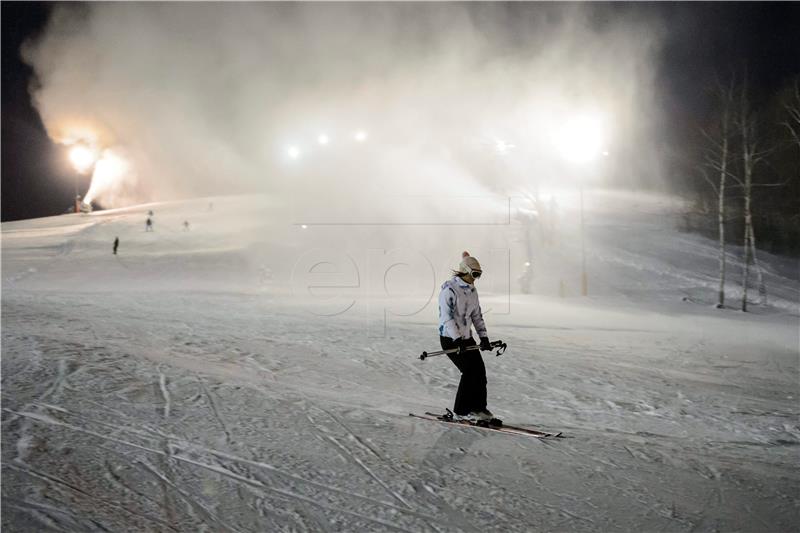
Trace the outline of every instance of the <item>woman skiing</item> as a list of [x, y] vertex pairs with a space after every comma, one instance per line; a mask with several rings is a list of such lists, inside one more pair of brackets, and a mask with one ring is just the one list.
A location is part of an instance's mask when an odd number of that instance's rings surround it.
[[457, 271], [453, 271], [453, 277], [442, 285], [439, 297], [439, 332], [442, 349], [447, 350], [459, 347], [459, 352], [447, 355], [462, 373], [453, 410], [457, 418], [475, 421], [488, 421], [494, 419], [493, 415], [487, 408], [487, 383], [485, 366], [479, 350], [467, 348], [476, 346], [470, 327], [474, 326], [480, 340], [480, 350], [492, 350], [490, 344], [477, 293], [474, 283], [482, 274], [480, 263], [466, 251], [462, 255], [462, 260]]

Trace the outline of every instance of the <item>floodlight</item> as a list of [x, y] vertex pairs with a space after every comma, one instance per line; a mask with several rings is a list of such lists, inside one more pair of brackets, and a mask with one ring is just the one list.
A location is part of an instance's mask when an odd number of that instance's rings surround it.
[[562, 156], [569, 161], [579, 164], [585, 164], [592, 161], [603, 152], [603, 146], [606, 136], [603, 122], [598, 115], [577, 115], [565, 121], [563, 125], [557, 132], [555, 137], [556, 147]]

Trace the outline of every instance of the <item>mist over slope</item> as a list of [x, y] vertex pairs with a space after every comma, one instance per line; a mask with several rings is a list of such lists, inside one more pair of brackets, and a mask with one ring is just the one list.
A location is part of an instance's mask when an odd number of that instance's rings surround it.
[[[224, 197], [165, 203], [3, 224], [3, 280], [11, 287], [51, 290], [194, 290], [289, 294], [323, 303], [326, 297], [341, 296], [358, 299], [366, 297], [410, 300], [418, 309], [434, 306], [431, 297], [465, 249], [480, 258], [488, 274], [479, 284], [482, 293], [493, 298], [520, 294], [525, 268], [530, 270], [532, 295], [577, 298], [580, 290], [581, 256], [580, 216], [576, 194], [564, 191], [554, 195], [549, 208], [537, 214], [524, 199], [493, 196], [440, 198], [441, 211], [400, 215], [403, 204], [414, 205], [419, 197], [387, 196], [357, 212], [331, 205], [326, 208], [286, 206], [267, 196]], [[673, 197], [598, 190], [585, 194], [585, 246], [590, 296], [600, 301], [654, 308], [684, 303], [689, 307], [714, 303], [717, 280], [717, 249], [713, 240], [677, 231], [682, 203]], [[798, 314], [798, 260], [761, 253], [759, 257], [765, 276], [769, 307]], [[729, 249], [729, 301], [733, 303], [740, 292], [738, 276], [741, 264], [737, 248]], [[146, 232], [144, 221], [153, 210], [154, 232]], [[120, 238], [119, 255], [110, 254], [114, 237]]]

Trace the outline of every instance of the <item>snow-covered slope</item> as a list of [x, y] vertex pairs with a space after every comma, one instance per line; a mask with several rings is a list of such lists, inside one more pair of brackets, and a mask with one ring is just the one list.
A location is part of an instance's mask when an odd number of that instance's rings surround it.
[[[589, 530], [598, 531], [790, 531], [800, 520], [798, 310], [798, 261], [762, 254], [770, 305], [747, 313], [714, 309], [716, 261], [714, 242], [674, 230], [675, 203], [662, 197], [596, 193], [587, 197], [586, 243], [590, 298], [576, 297], [580, 276], [580, 233], [573, 198], [565, 197], [550, 235], [535, 235], [533, 294], [516, 294], [525, 248], [526, 228], [513, 213], [472, 212], [486, 224], [472, 225], [362, 218], [358, 225], [291, 209], [263, 197], [214, 198], [10, 223], [2, 225], [3, 529], [10, 531], [112, 530], [205, 531], [487, 531]], [[563, 430], [567, 439], [543, 441], [412, 419], [406, 413], [450, 407], [459, 375], [447, 359], [417, 360], [418, 352], [437, 348], [435, 290], [465, 247], [482, 260], [487, 276], [479, 282], [490, 335], [510, 343], [503, 357], [486, 356], [490, 407], [509, 422]], [[153, 210], [154, 232], [144, 232], [148, 210]], [[117, 256], [111, 253], [114, 237], [121, 239]]]

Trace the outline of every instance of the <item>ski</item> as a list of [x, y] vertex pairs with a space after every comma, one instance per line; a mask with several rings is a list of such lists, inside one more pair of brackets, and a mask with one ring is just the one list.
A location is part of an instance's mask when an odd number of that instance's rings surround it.
[[424, 415], [412, 413], [408, 415], [416, 418], [475, 428], [504, 433], [528, 436], [542, 439], [563, 437], [562, 432], [547, 432], [534, 429], [508, 425], [503, 423], [499, 424], [481, 423], [464, 420], [457, 420], [453, 418], [452, 413], [448, 410], [447, 414], [442, 414], [427, 412]]

